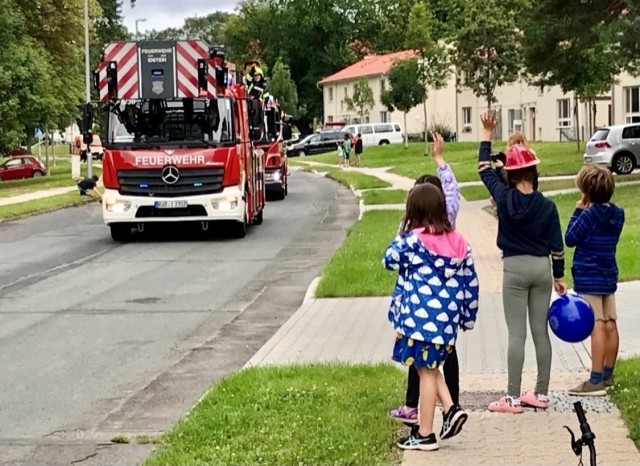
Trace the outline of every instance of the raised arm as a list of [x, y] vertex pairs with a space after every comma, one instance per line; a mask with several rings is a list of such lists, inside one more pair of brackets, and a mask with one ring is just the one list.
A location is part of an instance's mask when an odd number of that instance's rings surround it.
[[460, 205], [460, 192], [458, 184], [454, 174], [450, 166], [445, 161], [442, 155], [444, 144], [443, 137], [437, 133], [432, 136], [434, 141], [431, 148], [431, 154], [438, 167], [437, 172], [442, 185], [446, 201], [447, 216], [451, 224], [455, 225], [456, 220]]
[[491, 142], [493, 131], [498, 124], [498, 120], [496, 116], [493, 112], [486, 112], [480, 117], [484, 128], [479, 150], [478, 159], [478, 169], [482, 182], [484, 183], [492, 197], [498, 202], [501, 196], [505, 194], [508, 189], [505, 185], [502, 179], [491, 166]]

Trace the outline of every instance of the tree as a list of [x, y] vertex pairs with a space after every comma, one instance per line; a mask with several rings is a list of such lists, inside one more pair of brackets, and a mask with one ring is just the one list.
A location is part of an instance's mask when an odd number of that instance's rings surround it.
[[495, 91], [498, 86], [514, 82], [519, 78], [522, 65], [521, 56], [519, 52], [522, 34], [518, 26], [518, 20], [527, 0], [468, 0], [464, 6], [459, 29], [454, 40], [453, 62], [457, 69], [461, 82], [472, 90], [476, 96], [486, 99], [489, 108], [496, 102]]
[[577, 98], [574, 109], [577, 143], [580, 148], [578, 112], [578, 100], [589, 104], [589, 127], [595, 126], [595, 116], [593, 112], [593, 103], [595, 98], [609, 91], [622, 67], [622, 60], [611, 40], [608, 24], [602, 23], [593, 26], [588, 35], [581, 34], [574, 36], [573, 32], [583, 27], [583, 21], [588, 21], [592, 11], [581, 9], [557, 9], [557, 2], [553, 0], [539, 0], [533, 4], [528, 12], [523, 43], [523, 56], [531, 81], [538, 86], [559, 86], [565, 94], [574, 92]]
[[367, 117], [370, 110], [375, 105], [375, 101], [373, 91], [369, 85], [366, 78], [360, 78], [354, 86], [354, 89], [352, 97], [346, 97], [345, 101], [348, 111], [355, 111], [359, 116], [362, 123], [366, 115]]
[[290, 115], [297, 116], [298, 96], [296, 86], [291, 77], [289, 67], [283, 63], [279, 58], [272, 70], [271, 77], [268, 82], [269, 89], [269, 93], [277, 99], [282, 109]]
[[418, 65], [420, 84], [426, 90], [423, 102], [424, 122], [425, 155], [429, 151], [428, 135], [427, 106], [428, 89], [437, 90], [446, 86], [451, 72], [451, 64], [448, 52], [443, 41], [439, 41], [444, 35], [444, 27], [439, 26], [434, 14], [422, 3], [417, 3], [412, 8], [409, 16], [407, 45], [409, 49], [417, 50], [419, 58]]
[[390, 89], [384, 91], [381, 95], [381, 102], [391, 111], [398, 110], [403, 112], [405, 137], [405, 147], [408, 147], [407, 128], [407, 113], [412, 109], [424, 101], [426, 97], [426, 91], [425, 87], [421, 85], [420, 66], [417, 58], [413, 58], [399, 61], [393, 64], [388, 74], [389, 85]]

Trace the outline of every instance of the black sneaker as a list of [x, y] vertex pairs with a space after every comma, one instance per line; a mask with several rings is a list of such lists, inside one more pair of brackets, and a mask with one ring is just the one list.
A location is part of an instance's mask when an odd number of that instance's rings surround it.
[[460, 433], [464, 424], [469, 417], [459, 404], [454, 404], [447, 413], [443, 414], [443, 423], [440, 435], [440, 439], [449, 439]]
[[397, 443], [398, 447], [404, 450], [410, 450], [433, 451], [439, 448], [435, 434], [432, 433], [425, 437], [421, 436], [419, 432], [419, 426], [413, 425], [409, 436], [398, 439]]

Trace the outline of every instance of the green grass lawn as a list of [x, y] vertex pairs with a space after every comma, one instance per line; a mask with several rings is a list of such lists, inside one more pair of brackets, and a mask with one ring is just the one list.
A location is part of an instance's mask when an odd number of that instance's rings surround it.
[[[36, 191], [75, 185], [75, 181], [71, 177], [71, 163], [67, 161], [59, 161], [56, 167], [51, 166], [49, 176], [4, 182], [0, 182], [0, 198], [11, 197]], [[86, 176], [87, 172], [87, 168], [86, 164], [81, 164], [81, 176]], [[93, 169], [93, 174], [97, 175], [101, 175], [101, 170], [94, 166]]]
[[94, 199], [88, 196], [80, 196], [78, 192], [75, 190], [72, 192], [31, 201], [8, 205], [0, 206], [0, 219], [4, 220], [8, 220], [51, 211], [62, 208], [82, 205], [94, 201]]
[[[539, 191], [544, 192], [557, 191], [571, 189], [577, 189], [574, 178], [569, 180], [541, 180], [539, 183]], [[467, 201], [471, 201], [487, 199], [490, 197], [484, 185], [480, 186], [467, 186], [461, 188], [461, 194]], [[640, 181], [640, 174], [632, 174], [634, 175], [620, 176], [616, 176], [615, 179], [617, 184], [636, 181]]]
[[397, 274], [387, 271], [381, 263], [384, 250], [393, 239], [396, 233], [404, 211], [395, 210], [371, 211], [365, 212], [363, 219], [359, 221], [349, 230], [347, 239], [325, 267], [319, 284], [315, 294], [317, 298], [362, 296], [390, 296]]
[[[356, 190], [365, 189], [371, 189], [388, 187], [392, 186], [387, 182], [376, 177], [356, 172], [332, 168], [328, 168], [326, 176], [347, 186], [353, 186]], [[320, 170], [324, 172], [325, 168]]]
[[[407, 150], [403, 145], [397, 144], [384, 146], [366, 147], [362, 158], [363, 166], [368, 167], [392, 167], [392, 172], [414, 179], [425, 173], [435, 173], [435, 165], [430, 158], [424, 156], [424, 143], [412, 143]], [[582, 151], [577, 150], [575, 143], [569, 142], [558, 143], [544, 142], [531, 143], [541, 160], [540, 169], [542, 176], [561, 175], [571, 175], [576, 173], [582, 165]], [[445, 145], [444, 157], [450, 164], [460, 182], [478, 180], [477, 167], [477, 161], [478, 143], [462, 142], [458, 143], [449, 143]], [[306, 157], [308, 160], [336, 165], [336, 155], [332, 153]], [[493, 146], [495, 150], [505, 150], [505, 142], [496, 142]]]
[[[613, 202], [625, 209], [625, 225], [618, 245], [617, 254], [620, 281], [626, 281], [640, 279], [640, 256], [638, 252], [640, 248], [640, 185], [620, 186], [616, 190]], [[558, 206], [563, 232], [565, 232], [569, 220], [575, 208], [575, 204], [580, 196], [576, 193], [551, 197]], [[565, 276], [569, 284], [571, 276], [570, 270], [574, 249], [565, 248], [566, 260]]]
[[615, 378], [616, 384], [610, 391], [610, 396], [618, 407], [629, 431], [629, 436], [640, 450], [640, 357], [627, 358], [616, 362]]
[[406, 202], [407, 193], [405, 190], [397, 189], [378, 189], [376, 190], [366, 191], [362, 193], [362, 197], [365, 204], [370, 205], [401, 204]]
[[157, 442], [158, 450], [145, 462], [145, 466], [176, 465], [203, 465], [207, 464], [246, 465], [251, 464], [274, 465], [322, 464], [327, 465], [386, 465], [399, 463], [400, 455], [393, 443], [402, 426], [387, 417], [387, 409], [395, 404], [403, 392], [404, 374], [390, 364], [350, 366], [339, 365], [290, 366], [246, 369], [227, 377], [214, 386], [188, 416]]

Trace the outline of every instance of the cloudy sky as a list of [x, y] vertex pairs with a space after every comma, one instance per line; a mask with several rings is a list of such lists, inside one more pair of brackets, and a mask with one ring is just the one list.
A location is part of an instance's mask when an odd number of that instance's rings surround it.
[[237, 2], [236, 0], [136, 0], [136, 6], [132, 9], [128, 0], [124, 0], [123, 8], [124, 22], [131, 32], [135, 32], [135, 19], [146, 19], [144, 23], [139, 23], [139, 31], [141, 32], [154, 29], [159, 30], [169, 27], [181, 27], [185, 18], [196, 16], [204, 16], [217, 10], [229, 11], [233, 11]]

